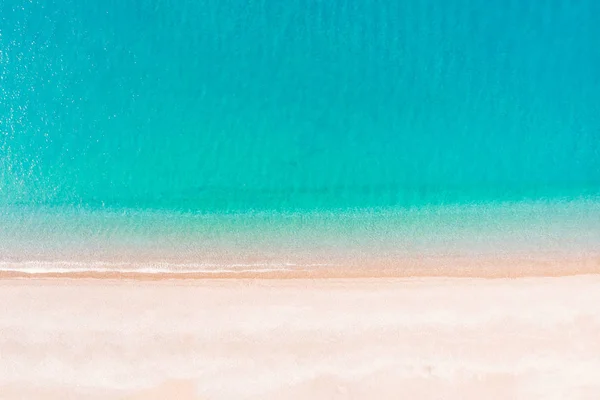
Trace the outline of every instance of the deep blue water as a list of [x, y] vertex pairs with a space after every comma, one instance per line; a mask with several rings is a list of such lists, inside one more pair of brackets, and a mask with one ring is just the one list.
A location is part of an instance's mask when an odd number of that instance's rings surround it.
[[290, 261], [331, 258], [333, 253], [351, 258], [422, 256], [433, 253], [456, 254], [563, 251], [597, 251], [600, 238], [600, 48], [600, 2], [593, 0], [394, 0], [390, 1], [316, 0], [118, 0], [0, 0], [0, 260], [164, 260], [176, 262]]
[[598, 192], [600, 181], [600, 3], [594, 0], [572, 1], [547, 0], [539, 2], [480, 0], [315, 1], [221, 0], [191, 1], [135, 0], [129, 1], [1, 0], [0, 9], [0, 202], [4, 204], [49, 204], [203, 211], [266, 209], [334, 209], [587, 196]]

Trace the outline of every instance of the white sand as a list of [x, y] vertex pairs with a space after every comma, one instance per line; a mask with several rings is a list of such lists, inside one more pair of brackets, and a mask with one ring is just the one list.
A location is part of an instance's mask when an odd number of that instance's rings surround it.
[[566, 277], [505, 279], [441, 278], [368, 279], [214, 280], [151, 281], [68, 279], [0, 279], [0, 399], [538, 399], [600, 399], [600, 275]]

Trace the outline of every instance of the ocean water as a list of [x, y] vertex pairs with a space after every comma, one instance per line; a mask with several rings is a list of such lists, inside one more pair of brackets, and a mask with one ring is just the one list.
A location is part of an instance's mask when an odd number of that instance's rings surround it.
[[558, 251], [565, 248], [596, 251], [600, 236], [600, 22], [599, 1], [393, 0], [389, 1], [309, 0], [146, 0], [85, 2], [72, 0], [0, 0], [0, 262], [93, 262], [142, 260], [145, 264], [254, 265], [308, 262], [317, 265], [338, 253], [349, 256], [455, 254]]

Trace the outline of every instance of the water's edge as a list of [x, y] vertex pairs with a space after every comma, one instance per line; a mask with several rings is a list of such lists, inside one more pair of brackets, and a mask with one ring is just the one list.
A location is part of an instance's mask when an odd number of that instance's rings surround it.
[[332, 212], [205, 214], [126, 210], [87, 210], [71, 208], [5, 208], [0, 211], [0, 272], [6, 275], [21, 273], [30, 274], [178, 274], [207, 275], [297, 274], [308, 271], [338, 275], [340, 271], [355, 269], [354, 274], [368, 274], [372, 271], [396, 271], [391, 275], [406, 275], [409, 271], [438, 270], [442, 275], [453, 269], [464, 271], [491, 268], [511, 270], [511, 265], [537, 270], [545, 265], [569, 265], [572, 270], [589, 270], [600, 258], [600, 202], [596, 198], [569, 201], [523, 202], [453, 206], [426, 207], [411, 209], [370, 209]]

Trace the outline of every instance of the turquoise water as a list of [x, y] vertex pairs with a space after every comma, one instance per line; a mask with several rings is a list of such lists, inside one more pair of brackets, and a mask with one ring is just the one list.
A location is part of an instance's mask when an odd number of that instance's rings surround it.
[[[347, 238], [372, 236], [390, 244], [407, 226], [402, 217], [364, 233], [347, 214], [385, 218], [385, 212], [430, 208], [530, 202], [552, 203], [596, 199], [600, 192], [600, 3], [596, 1], [396, 0], [389, 1], [151, 0], [140, 1], [2, 0], [0, 4], [0, 203], [4, 237], [20, 237], [30, 253], [42, 253], [40, 233], [49, 230], [37, 217], [47, 212], [64, 244], [74, 246], [79, 227], [97, 221], [85, 233], [96, 238], [123, 232], [146, 243], [193, 229], [187, 248], [192, 248], [210, 236], [207, 232], [268, 232], [267, 238], [303, 230], [302, 223], [283, 215], [334, 215], [336, 223], [312, 223], [308, 236], [318, 237], [328, 230], [350, 248], [357, 243]], [[237, 215], [234, 226], [220, 218], [198, 225], [199, 215]], [[248, 216], [263, 212], [276, 222], [260, 223]], [[165, 230], [157, 229], [148, 213], [163, 216]], [[276, 221], [296, 221], [282, 234]], [[139, 216], [104, 224], [125, 212]], [[588, 212], [574, 212], [568, 226]], [[16, 245], [0, 247], [9, 256]], [[102, 251], [88, 248], [92, 258]], [[23, 217], [31, 224], [16, 223]]]

